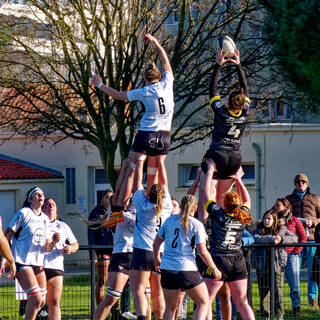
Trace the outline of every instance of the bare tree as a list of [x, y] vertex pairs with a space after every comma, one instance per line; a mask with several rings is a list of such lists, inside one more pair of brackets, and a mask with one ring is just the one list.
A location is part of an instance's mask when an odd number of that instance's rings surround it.
[[[264, 43], [261, 33], [261, 9], [255, 1], [165, 0], [76, 0], [68, 1], [50, 0], [46, 1], [26, 0], [23, 8], [18, 13], [11, 9], [14, 5], [5, 4], [0, 7], [1, 21], [0, 38], [7, 40], [0, 44], [0, 84], [3, 88], [0, 95], [1, 112], [0, 125], [20, 134], [44, 138], [57, 131], [68, 137], [88, 141], [98, 148], [103, 165], [112, 184], [116, 181], [114, 166], [115, 154], [118, 147], [122, 159], [128, 154], [142, 111], [136, 105], [113, 100], [91, 86], [90, 77], [97, 71], [108, 85], [119, 90], [129, 90], [143, 85], [141, 71], [148, 60], [157, 60], [154, 50], [141, 42], [143, 32], [148, 31], [158, 37], [169, 55], [175, 75], [175, 107], [173, 131], [171, 140], [173, 149], [206, 137], [211, 132], [211, 121], [208, 121], [207, 94], [208, 81], [215, 58], [216, 40], [219, 34], [229, 34], [240, 49], [242, 63], [246, 69], [250, 84], [256, 84], [252, 95], [263, 105], [272, 94], [267, 88], [274, 81], [266, 71], [273, 59], [268, 46]], [[231, 68], [226, 68], [221, 81], [223, 97], [233, 87], [237, 85], [233, 78], [235, 71]]]

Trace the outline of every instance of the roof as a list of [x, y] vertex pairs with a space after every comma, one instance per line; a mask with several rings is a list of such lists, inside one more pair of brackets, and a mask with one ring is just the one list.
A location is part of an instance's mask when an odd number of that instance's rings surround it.
[[0, 153], [0, 180], [11, 179], [51, 179], [64, 178], [61, 172], [40, 166], [32, 163], [2, 155]]

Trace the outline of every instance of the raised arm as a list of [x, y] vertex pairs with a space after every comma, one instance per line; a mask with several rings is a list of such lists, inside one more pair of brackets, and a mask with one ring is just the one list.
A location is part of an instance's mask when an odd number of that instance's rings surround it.
[[148, 33], [144, 35], [143, 42], [145, 42], [149, 41], [153, 44], [157, 51], [159, 55], [160, 59], [162, 63], [162, 72], [168, 71], [169, 72], [173, 73], [169, 59], [165, 51], [158, 41], [155, 37]]
[[243, 175], [243, 171], [241, 166], [238, 171], [233, 178], [235, 180], [236, 184], [236, 190], [238, 194], [239, 194], [242, 201], [243, 205], [246, 205], [250, 210], [251, 206], [251, 199], [248, 191], [241, 178]]
[[128, 101], [127, 92], [128, 91], [121, 91], [121, 92], [113, 88], [107, 86], [102, 83], [102, 78], [98, 75], [96, 74], [95, 76], [94, 74], [91, 80], [93, 85], [100, 89], [102, 91], [109, 96], [117, 100], [126, 101]]
[[142, 189], [142, 190], [144, 189], [142, 184], [143, 176], [143, 167], [145, 159], [145, 157], [143, 158], [140, 156], [137, 160], [135, 164], [135, 170], [134, 175], [133, 188], [132, 193], [134, 194], [137, 190]]
[[189, 188], [189, 189], [187, 193], [189, 195], [194, 195], [198, 186], [200, 181], [202, 171], [200, 166], [199, 169], [197, 171], [197, 176], [193, 183]]

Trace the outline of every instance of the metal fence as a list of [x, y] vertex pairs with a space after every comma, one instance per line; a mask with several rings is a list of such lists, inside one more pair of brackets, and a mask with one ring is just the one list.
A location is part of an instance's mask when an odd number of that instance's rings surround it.
[[[62, 319], [93, 319], [95, 307], [95, 296], [94, 298], [96, 275], [95, 256], [94, 249], [104, 248], [101, 246], [94, 247], [84, 246], [80, 246], [80, 250], [88, 251], [88, 259], [79, 259], [75, 253], [73, 259], [65, 261], [65, 272], [63, 292], [61, 302]], [[275, 247], [290, 247], [294, 246], [309, 247], [315, 247], [320, 246], [320, 244], [310, 243], [301, 243], [293, 245], [289, 245], [255, 244], [249, 247], [249, 253], [258, 248], [268, 248], [269, 253], [268, 258], [269, 266], [265, 275], [268, 280], [267, 283], [269, 298], [270, 318], [274, 319], [277, 307], [276, 294], [277, 279], [274, 272], [275, 252]], [[15, 280], [7, 280], [4, 276], [0, 280], [0, 319], [24, 319], [19, 313], [19, 308], [20, 302], [17, 296], [15, 284]], [[319, 307], [313, 307], [309, 305], [308, 296], [308, 279], [307, 268], [302, 260], [302, 266], [300, 280], [301, 304], [301, 314], [300, 319], [320, 319]], [[262, 319], [260, 312], [260, 301], [257, 277], [253, 256], [248, 260], [248, 284], [249, 295], [251, 295], [252, 305], [257, 319]], [[290, 319], [294, 318], [289, 289], [286, 279], [283, 284], [284, 315], [283, 319]], [[189, 300], [188, 309], [188, 319], [192, 319], [193, 313], [193, 304]], [[213, 303], [213, 319], [219, 319], [216, 313], [215, 303]], [[238, 313], [236, 318], [242, 319]], [[133, 310], [133, 305], [131, 301], [131, 310]]]

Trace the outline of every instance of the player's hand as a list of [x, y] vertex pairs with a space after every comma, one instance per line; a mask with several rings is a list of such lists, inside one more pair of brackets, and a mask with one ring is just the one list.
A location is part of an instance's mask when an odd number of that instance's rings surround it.
[[128, 157], [126, 158], [125, 158], [122, 164], [123, 167], [130, 167], [131, 163], [130, 158]]
[[155, 260], [155, 269], [157, 272], [161, 272], [160, 271], [161, 258], [159, 257], [158, 256]]
[[226, 59], [231, 62], [232, 62], [237, 65], [241, 64], [240, 63], [240, 52], [236, 49], [235, 48], [234, 54], [234, 58], [232, 58]]
[[142, 41], [145, 43], [149, 42], [147, 41], [154, 42], [158, 40], [155, 38], [155, 37], [148, 33], [147, 32], [144, 36]]
[[275, 244], [277, 244], [281, 243], [282, 239], [283, 238], [279, 235], [276, 235], [275, 238]]
[[6, 265], [7, 261], [6, 258], [2, 257], [1, 259], [0, 270], [0, 276], [4, 274], [6, 269]]
[[206, 162], [208, 166], [208, 171], [210, 169], [214, 169], [215, 167], [214, 161], [211, 159], [207, 159]]
[[242, 166], [240, 166], [236, 173], [230, 177], [234, 180], [241, 180], [242, 176], [243, 178], [244, 172]]
[[91, 81], [94, 86], [98, 86], [101, 82], [102, 84], [102, 78], [98, 75], [96, 74], [92, 76]]
[[217, 64], [222, 65], [227, 62], [230, 60], [225, 58], [227, 57], [226, 56], [228, 52], [224, 52], [224, 51], [222, 48], [221, 50], [217, 50], [216, 58], [216, 62]]
[[72, 246], [68, 245], [64, 247], [63, 250], [67, 255], [68, 253], [68, 255], [72, 253], [71, 247]]
[[61, 236], [59, 232], [57, 232], [53, 234], [52, 239], [53, 243], [57, 243], [61, 238]]
[[214, 278], [216, 280], [220, 280], [222, 278], [222, 274], [220, 270], [216, 267], [213, 272]]
[[16, 274], [16, 266], [14, 261], [10, 262], [12, 263], [7, 262], [7, 267], [9, 268], [9, 272], [7, 276], [5, 277], [8, 279], [12, 279]]

